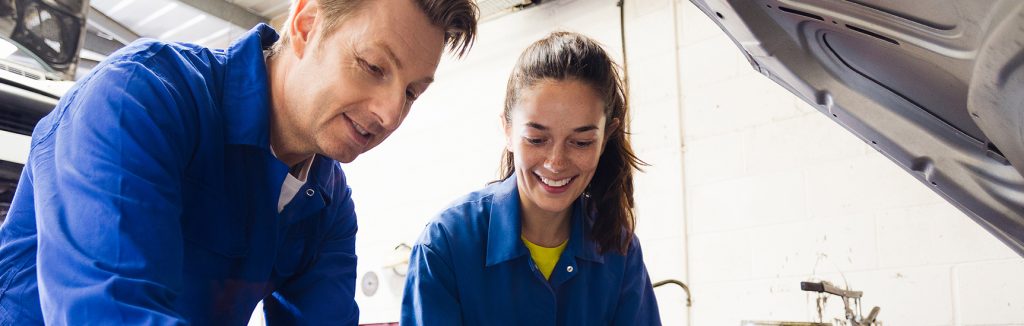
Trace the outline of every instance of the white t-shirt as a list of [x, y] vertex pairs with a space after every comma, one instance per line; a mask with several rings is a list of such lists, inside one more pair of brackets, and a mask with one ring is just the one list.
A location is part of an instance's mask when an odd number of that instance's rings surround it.
[[[312, 163], [315, 158], [315, 155], [305, 162], [306, 166], [300, 174], [301, 179], [297, 178], [290, 173], [287, 173], [281, 187], [280, 195], [277, 207], [279, 213], [283, 211], [283, 209], [294, 197], [299, 191], [305, 183]], [[271, 151], [276, 159], [276, 154], [271, 146]]]

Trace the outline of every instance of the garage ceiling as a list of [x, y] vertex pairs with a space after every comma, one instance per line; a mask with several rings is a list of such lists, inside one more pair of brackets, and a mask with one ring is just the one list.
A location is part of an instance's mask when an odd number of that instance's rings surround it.
[[[87, 16], [88, 27], [83, 48], [81, 52], [77, 76], [81, 76], [112, 52], [141, 37], [171, 41], [192, 43], [214, 48], [225, 48], [234, 40], [260, 22], [280, 22], [288, 11], [292, 0], [89, 0], [91, 10]], [[477, 0], [483, 20], [492, 19], [543, 2], [540, 0]]]
[[121, 41], [130, 36], [116, 35], [96, 24], [96, 17], [106, 16], [138, 36], [171, 41], [189, 42], [216, 48], [226, 47], [231, 41], [259, 22], [265, 22], [287, 12], [290, 0], [104, 0], [92, 0], [91, 5], [99, 14], [90, 15], [90, 24], [114, 39]]

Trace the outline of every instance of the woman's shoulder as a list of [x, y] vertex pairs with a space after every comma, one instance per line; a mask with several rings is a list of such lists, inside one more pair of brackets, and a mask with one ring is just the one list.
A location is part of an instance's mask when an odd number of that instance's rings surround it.
[[622, 260], [623, 262], [641, 260], [643, 259], [643, 254], [639, 237], [636, 234], [623, 230], [622, 238], [629, 237], [629, 241], [625, 250], [615, 250], [615, 249], [604, 251], [603, 255], [605, 259]]
[[461, 196], [447, 205], [440, 212], [433, 221], [443, 224], [463, 224], [467, 222], [480, 222], [488, 216], [493, 201], [495, 197], [499, 192], [500, 183], [492, 183], [482, 188]]
[[465, 239], [470, 239], [486, 233], [490, 213], [491, 203], [494, 197], [494, 183], [483, 188], [461, 196], [447, 205], [426, 224], [426, 233], [431, 237], [439, 237]]
[[640, 239], [636, 234], [633, 234], [625, 251], [625, 255], [622, 255], [623, 263], [627, 269], [645, 268], [645, 261]]

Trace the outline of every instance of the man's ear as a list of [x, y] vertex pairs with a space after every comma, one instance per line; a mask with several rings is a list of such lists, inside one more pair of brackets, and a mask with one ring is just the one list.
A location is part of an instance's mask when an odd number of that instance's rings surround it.
[[318, 24], [317, 20], [319, 11], [319, 4], [317, 0], [297, 0], [296, 7], [287, 27], [287, 31], [290, 36], [290, 42], [291, 48], [297, 58], [302, 58], [309, 49], [313, 39], [317, 35]]

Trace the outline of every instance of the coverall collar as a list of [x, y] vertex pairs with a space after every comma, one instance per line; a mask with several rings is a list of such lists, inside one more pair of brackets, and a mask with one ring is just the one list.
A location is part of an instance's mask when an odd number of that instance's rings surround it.
[[226, 139], [228, 144], [238, 144], [258, 146], [264, 148], [269, 148], [269, 119], [271, 106], [268, 74], [263, 52], [276, 42], [279, 36], [275, 30], [269, 26], [261, 23], [231, 44], [227, 49], [224, 88], [221, 97], [226, 124]]
[[[491, 203], [487, 242], [486, 266], [493, 266], [519, 257], [528, 254], [528, 250], [522, 242], [520, 235], [522, 231], [520, 202], [515, 173], [500, 183], [494, 190]], [[592, 225], [591, 217], [584, 214], [584, 199], [582, 195], [573, 204], [572, 209], [570, 238], [565, 250], [576, 257], [599, 263], [604, 263], [603, 256], [598, 253], [596, 243], [590, 239], [589, 230]]]

